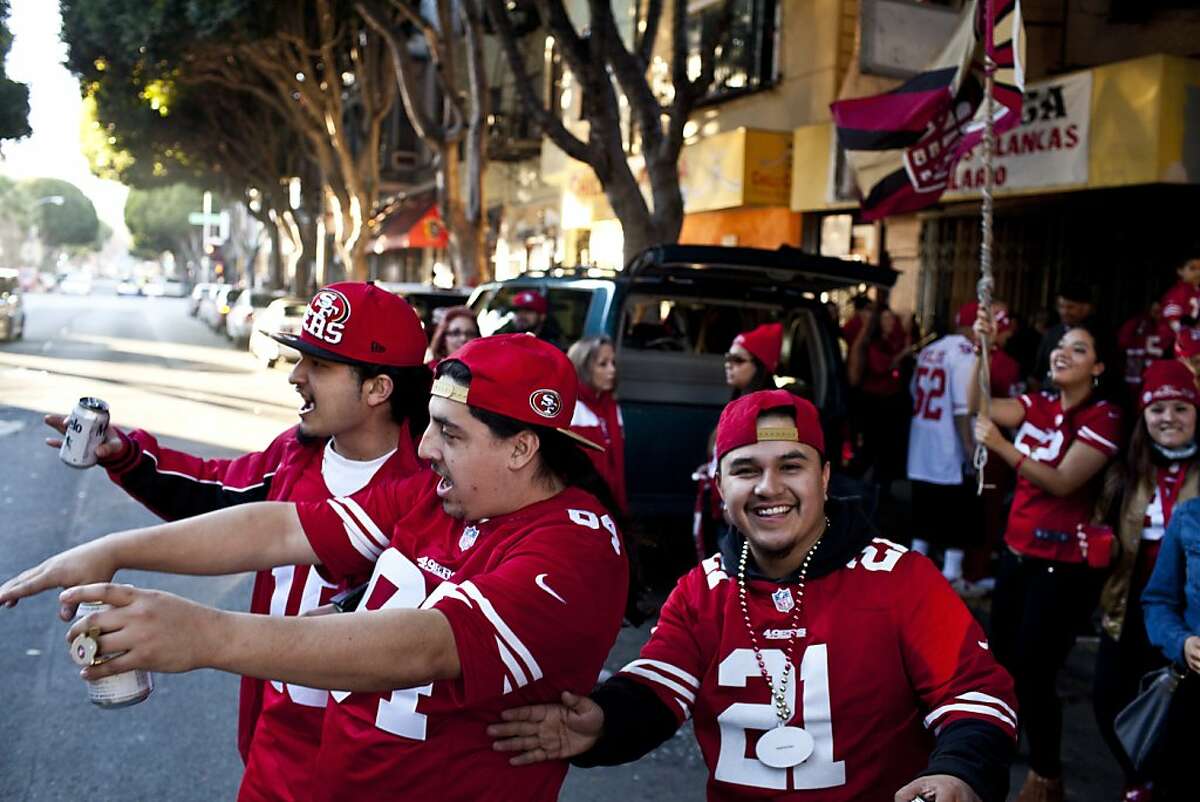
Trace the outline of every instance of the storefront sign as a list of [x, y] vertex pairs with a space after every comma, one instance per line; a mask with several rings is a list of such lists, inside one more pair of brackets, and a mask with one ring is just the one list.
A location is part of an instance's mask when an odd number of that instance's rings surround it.
[[[1092, 91], [1092, 73], [1088, 71], [1032, 84], [1026, 88], [1021, 125], [997, 137], [994, 181], [997, 192], [1055, 186], [1086, 185], [1088, 181], [1090, 99]], [[978, 195], [985, 179], [981, 144], [961, 159], [946, 191], [946, 196]]]

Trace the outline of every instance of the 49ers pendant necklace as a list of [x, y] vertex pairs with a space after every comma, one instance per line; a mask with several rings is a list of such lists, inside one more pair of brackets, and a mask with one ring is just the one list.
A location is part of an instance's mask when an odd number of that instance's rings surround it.
[[758, 741], [755, 751], [757, 759], [765, 765], [774, 768], [791, 768], [805, 761], [813, 752], [815, 745], [812, 735], [803, 728], [787, 724], [793, 716], [787, 701], [787, 688], [792, 673], [796, 634], [799, 630], [799, 619], [808, 567], [820, 540], [811, 547], [800, 568], [795, 603], [792, 609], [792, 626], [785, 651], [785, 660], [779, 687], [776, 688], [766, 667], [750, 618], [747, 599], [746, 567], [749, 553], [748, 539], [743, 544], [738, 571], [739, 600], [744, 620], [760, 672], [770, 691], [777, 719], [777, 726], [763, 735]]

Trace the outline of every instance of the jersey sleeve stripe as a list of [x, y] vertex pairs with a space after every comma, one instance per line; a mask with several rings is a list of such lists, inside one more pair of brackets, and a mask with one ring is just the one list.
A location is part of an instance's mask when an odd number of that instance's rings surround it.
[[166, 476], [172, 476], [181, 478], [201, 484], [219, 486], [230, 492], [244, 492], [262, 487], [270, 479], [274, 476], [274, 471], [262, 475], [262, 479], [254, 483], [240, 487], [236, 487], [215, 479], [204, 479], [184, 472], [168, 470], [159, 468], [159, 456], [143, 448], [143, 453], [154, 462], [156, 473]]
[[340, 497], [335, 500], [344, 505], [351, 514], [358, 520], [360, 524], [381, 548], [387, 548], [390, 544], [390, 538], [386, 536], [356, 501], [349, 497]]
[[471, 581], [464, 581], [460, 586], [461, 590], [478, 604], [481, 611], [495, 629], [501, 638], [522, 660], [535, 680], [541, 679], [543, 675], [541, 668], [528, 649], [499, 615], [491, 603]]
[[1080, 436], [1096, 441], [1114, 452], [1119, 450], [1116, 444], [1103, 437], [1087, 426], [1080, 427]]
[[517, 687], [522, 687], [528, 684], [529, 681], [527, 676], [511, 652], [498, 636], [495, 640], [501, 659], [516, 683]]
[[955, 698], [969, 702], [980, 702], [992, 704], [1001, 708], [1005, 711], [1015, 720], [1018, 718], [1016, 711], [1004, 701], [991, 695], [976, 691], [972, 691], [960, 695]]
[[994, 717], [1002, 721], [1015, 729], [1017, 724], [1014, 719], [993, 707], [979, 704], [952, 703], [938, 708], [925, 718], [924, 724], [927, 729], [938, 719], [951, 712], [960, 712], [975, 713]]
[[636, 666], [648, 666], [670, 674], [683, 681], [695, 689], [699, 689], [700, 685], [700, 680], [693, 675], [671, 664], [661, 661], [652, 659], [642, 658], [630, 662], [623, 670], [627, 670]]
[[686, 700], [690, 703], [695, 703], [695, 696], [693, 692], [678, 683], [644, 667], [630, 665], [622, 669], [620, 673], [633, 674], [655, 682], [672, 691], [674, 695]]
[[332, 498], [328, 500], [329, 505], [341, 519], [350, 544], [363, 556], [374, 563], [382, 553], [382, 549], [373, 544], [346, 512]]

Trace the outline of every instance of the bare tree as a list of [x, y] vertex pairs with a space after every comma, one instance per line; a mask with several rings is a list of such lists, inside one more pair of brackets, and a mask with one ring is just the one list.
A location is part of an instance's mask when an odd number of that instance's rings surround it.
[[[724, 0], [719, 24], [704, 27], [698, 51], [700, 67], [697, 76], [689, 75], [687, 0], [671, 0], [668, 39], [670, 85], [657, 93], [651, 78], [651, 62], [656, 51], [664, 0], [648, 0], [632, 43], [627, 45], [618, 28], [611, 0], [588, 0], [589, 24], [582, 34], [571, 21], [562, 0], [536, 0], [536, 6], [582, 93], [582, 110], [589, 127], [585, 140], [568, 129], [553, 108], [549, 108], [526, 70], [506, 0], [483, 0], [511, 69], [520, 101], [546, 134], [565, 154], [592, 167], [623, 230], [626, 262], [646, 247], [678, 240], [684, 212], [677, 165], [689, 115], [714, 81], [716, 52], [732, 18], [732, 1]], [[648, 203], [624, 145], [623, 127], [626, 123], [643, 160], [650, 196]], [[621, 95], [631, 111], [628, 123], [622, 119]]]
[[432, 70], [436, 91], [432, 92], [421, 81], [426, 74], [409, 53], [409, 44], [396, 27], [388, 24], [385, 6], [379, 2], [358, 2], [355, 8], [389, 47], [403, 105], [414, 130], [434, 155], [437, 180], [439, 210], [449, 232], [451, 259], [459, 285], [469, 286], [490, 275], [490, 266], [485, 252], [486, 218], [484, 213], [483, 184], [486, 162], [485, 140], [488, 111], [488, 83], [483, 64], [483, 19], [478, 0], [436, 0], [436, 20], [427, 20], [418, 9], [401, 0], [390, 0], [390, 6], [422, 37], [429, 54], [428, 70]]

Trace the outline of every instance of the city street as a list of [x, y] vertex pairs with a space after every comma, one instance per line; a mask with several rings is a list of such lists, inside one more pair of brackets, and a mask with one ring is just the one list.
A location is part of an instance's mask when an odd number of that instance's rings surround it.
[[[103, 533], [150, 523], [155, 518], [119, 491], [100, 470], [71, 470], [42, 441], [47, 431], [39, 419], [47, 411], [67, 411], [80, 395], [95, 395], [109, 402], [115, 424], [152, 430], [172, 446], [205, 456], [224, 456], [259, 447], [294, 420], [294, 398], [282, 368], [263, 372], [252, 358], [186, 315], [184, 299], [118, 298], [100, 289], [91, 297], [28, 295], [28, 331], [24, 341], [0, 346], [0, 439], [9, 458], [0, 469], [0, 500], [8, 525], [0, 530], [0, 575], [8, 576], [56, 552]], [[55, 617], [55, 594], [46, 594], [0, 613], [0, 669], [8, 679], [0, 693], [11, 731], [21, 734], [0, 746], [0, 799], [45, 802], [74, 798], [189, 801], [233, 798], [242, 769], [234, 747], [236, 678], [211, 671], [162, 677], [146, 704], [109, 712], [90, 705], [61, 639], [65, 628]], [[688, 726], [667, 744], [634, 766], [571, 772], [561, 798], [575, 802], [611, 799], [700, 799], [706, 772]], [[1068, 701], [1065, 752], [1074, 800], [1113, 799], [1118, 781], [1111, 760], [1096, 735], [1087, 694], [1094, 644], [1079, 645], [1063, 679]], [[244, 609], [248, 602], [250, 577], [190, 578], [127, 573], [123, 579], [230, 609]], [[649, 627], [624, 629], [606, 667], [614, 671], [634, 656]], [[1020, 763], [1013, 770], [1015, 784], [1025, 771]]]

